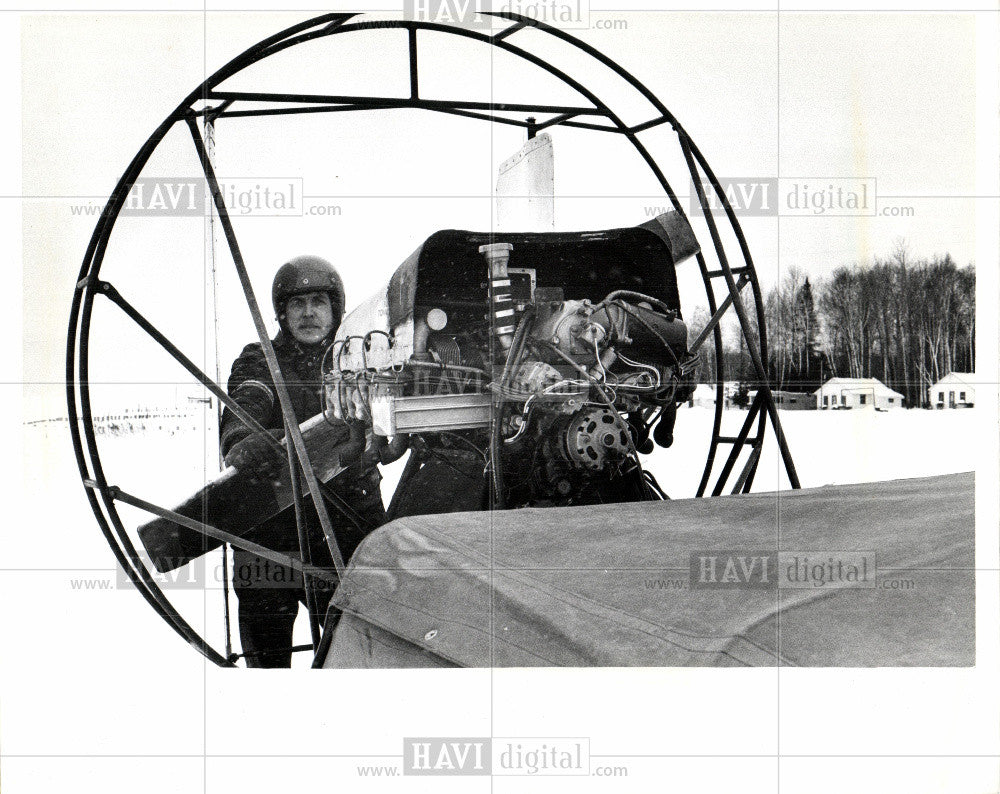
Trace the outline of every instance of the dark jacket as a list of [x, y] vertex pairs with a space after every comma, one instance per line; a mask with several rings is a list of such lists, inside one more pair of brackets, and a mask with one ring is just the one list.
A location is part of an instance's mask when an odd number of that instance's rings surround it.
[[[229, 395], [243, 408], [266, 428], [282, 430], [284, 426], [280, 402], [261, 346], [258, 342], [247, 345], [233, 364], [227, 387]], [[304, 347], [282, 330], [272, 342], [283, 379], [290, 395], [296, 419], [300, 423], [318, 414], [321, 409], [321, 359], [326, 346], [322, 344]], [[221, 452], [226, 455], [237, 442], [248, 436], [251, 432], [236, 415], [227, 408], [223, 411], [220, 429]]]
[[[327, 341], [311, 346], [303, 346], [282, 329], [273, 342], [279, 368], [290, 396], [296, 419], [300, 424], [321, 412], [321, 359], [327, 347]], [[280, 402], [260, 343], [253, 343], [246, 346], [233, 365], [227, 388], [229, 395], [266, 429], [283, 431], [284, 425]], [[340, 545], [346, 559], [366, 532], [378, 525], [383, 515], [379, 483], [381, 479], [374, 456], [367, 451], [359, 460], [330, 484], [369, 525], [360, 534], [336, 508], [329, 508], [330, 517], [343, 541]], [[259, 541], [280, 551], [296, 551], [298, 547], [293, 510], [288, 509], [261, 527], [262, 532], [254, 536]], [[234, 445], [252, 432], [228, 407], [223, 412], [220, 427], [220, 445], [224, 456]], [[309, 523], [318, 529], [314, 509], [308, 504]]]

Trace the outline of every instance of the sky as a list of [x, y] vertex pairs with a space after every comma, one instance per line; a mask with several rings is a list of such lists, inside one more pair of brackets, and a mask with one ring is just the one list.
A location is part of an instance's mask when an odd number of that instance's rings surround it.
[[[721, 179], [778, 179], [778, 206], [792, 189], [869, 185], [871, 212], [844, 217], [831, 212], [740, 217], [765, 291], [792, 266], [820, 279], [835, 267], [885, 254], [902, 238], [916, 256], [949, 252], [962, 265], [975, 260], [975, 170], [976, 19], [960, 14], [783, 14], [780, 23], [774, 13], [600, 13], [619, 29], [573, 31], [636, 75], [678, 118]], [[26, 16], [22, 26], [24, 372], [29, 416], [65, 415], [61, 386], [69, 299], [99, 209], [132, 156], [156, 126], [200, 80], [252, 44], [304, 14], [144, 14], [137, 16], [75, 14]], [[497, 166], [524, 142], [521, 129], [413, 110], [222, 119], [216, 130], [216, 171], [227, 184], [257, 198], [263, 187], [295, 185], [306, 213], [278, 217], [233, 213], [236, 235], [266, 321], [275, 329], [268, 298], [271, 275], [280, 263], [300, 253], [316, 253], [335, 262], [346, 280], [349, 308], [385, 283], [397, 265], [431, 233], [442, 228], [487, 229], [495, 222], [491, 197]], [[205, 287], [212, 281], [204, 217], [120, 217], [101, 274], [208, 373], [224, 370], [254, 332], [224, 239], [216, 236], [217, 312]], [[550, 128], [555, 150], [556, 227], [563, 231], [641, 224], [666, 207], [665, 196], [636, 152], [620, 136]], [[226, 81], [222, 89], [403, 96], [409, 91], [404, 34], [400, 31], [365, 31], [304, 44], [273, 56]], [[421, 97], [581, 104], [577, 92], [509, 54], [443, 34], [428, 33], [420, 38]], [[112, 306], [98, 304], [92, 336], [92, 379], [127, 401], [169, 402], [188, 377]], [[517, 41], [576, 77], [633, 124], [653, 118], [652, 108], [609, 71], [535, 31], [525, 31]], [[143, 178], [189, 178], [200, 174], [188, 129], [177, 124], [153, 153]], [[664, 124], [640, 135], [689, 211], [692, 191], [674, 131]], [[706, 303], [693, 259], [677, 272], [686, 309]], [[704, 222], [691, 212], [703, 249], [712, 246]], [[723, 231], [730, 258], [736, 255], [731, 232]], [[54, 293], [57, 311], [39, 309]], [[896, 208], [909, 216], [872, 216]]]

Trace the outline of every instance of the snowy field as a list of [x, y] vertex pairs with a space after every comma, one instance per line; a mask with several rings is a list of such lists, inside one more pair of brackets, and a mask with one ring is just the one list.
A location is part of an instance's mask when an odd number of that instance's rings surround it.
[[[977, 431], [976, 409], [940, 411], [902, 410], [879, 412], [870, 409], [839, 411], [778, 411], [802, 488], [917, 477], [973, 470], [975, 466], [972, 455]], [[674, 445], [668, 450], [656, 450], [645, 463], [672, 499], [694, 496], [703, 468], [711, 433], [713, 410], [708, 408], [683, 408], [678, 411]], [[752, 490], [771, 491], [789, 487], [770, 425]], [[723, 413], [722, 435], [736, 436], [747, 413], [732, 409]], [[720, 444], [715, 467], [716, 476], [731, 448]], [[739, 473], [746, 451], [734, 471]]]
[[[971, 470], [977, 430], [976, 409], [938, 411], [927, 410], [779, 411], [780, 416], [802, 487], [929, 476]], [[133, 434], [97, 436], [103, 465], [108, 481], [151, 501], [167, 504], [177, 502], [195, 491], [214, 475], [215, 436], [190, 418], [179, 426]], [[75, 498], [81, 487], [65, 422], [24, 428], [27, 495], [43, 504], [46, 500], [45, 492], [62, 494], [59, 505], [81, 507], [85, 518], [91, 514], [84, 500]], [[683, 407], [678, 411], [674, 445], [668, 449], [657, 448], [642, 460], [672, 499], [694, 497], [703, 470], [711, 433], [713, 409]], [[769, 422], [763, 453], [752, 490], [759, 492], [783, 489], [789, 487]], [[731, 408], [723, 414], [722, 434], [736, 436], [747, 412]], [[406, 459], [384, 469], [383, 493], [387, 505]], [[714, 471], [717, 475], [731, 447], [720, 444]], [[744, 450], [729, 485], [747, 457]]]
[[[24, 613], [25, 633], [35, 633], [39, 611], [52, 615], [52, 629], [83, 652], [80, 664], [100, 666], [104, 658], [120, 654], [138, 664], [151, 651], [180, 664], [193, 653], [151, 610], [134, 590], [119, 585], [113, 560], [83, 492], [65, 422], [24, 428], [24, 504], [31, 519], [7, 535], [7, 567], [23, 571], [24, 584], [30, 588], [33, 607]], [[780, 414], [803, 487], [915, 477], [972, 470], [977, 439], [977, 410], [949, 411], [900, 410], [884, 413], [869, 411], [787, 411]], [[171, 506], [198, 488], [210, 470], [215, 441], [195, 422], [184, 427], [135, 435], [98, 437], [107, 480], [147, 500]], [[668, 450], [657, 450], [644, 461], [671, 498], [693, 497], [704, 466], [714, 412], [706, 408], [682, 408], [678, 413], [674, 446]], [[221, 553], [209, 553], [207, 568], [196, 575], [209, 583], [170, 590], [170, 598], [189, 622], [218, 648], [224, 646], [223, 597], [220, 581]], [[753, 490], [762, 491], [788, 488], [770, 430]], [[732, 409], [724, 415], [723, 433], [736, 435], [746, 413]], [[130, 531], [148, 518], [143, 512], [122, 505], [121, 513]], [[401, 461], [385, 471], [384, 490], [387, 503], [402, 467]], [[309, 642], [306, 621], [299, 619], [296, 642]], [[53, 676], [59, 678], [56, 662], [31, 654], [31, 664], [54, 664]], [[298, 654], [295, 665], [308, 665], [307, 654]], [[23, 593], [9, 592], [0, 595], [16, 601]], [[720, 448], [717, 472], [729, 448]]]

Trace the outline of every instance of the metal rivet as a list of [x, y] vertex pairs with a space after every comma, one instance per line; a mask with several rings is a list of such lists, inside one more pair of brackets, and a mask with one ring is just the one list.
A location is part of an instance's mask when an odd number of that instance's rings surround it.
[[433, 640], [437, 636], [438, 632], [436, 629], [429, 630], [424, 636], [424, 640], [427, 641]]

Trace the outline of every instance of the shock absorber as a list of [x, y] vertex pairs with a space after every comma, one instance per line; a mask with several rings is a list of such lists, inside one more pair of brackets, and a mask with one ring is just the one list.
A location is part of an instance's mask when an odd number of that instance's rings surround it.
[[[506, 354], [511, 349], [515, 327], [515, 323], [511, 284], [508, 271], [508, 264], [512, 245], [508, 243], [493, 243], [480, 246], [478, 250], [485, 257], [489, 275], [488, 286], [489, 318], [492, 329], [490, 348], [491, 360], [495, 361], [496, 345]], [[491, 425], [489, 455], [489, 468], [491, 475], [494, 504], [497, 509], [505, 509], [504, 475], [501, 458], [501, 423], [503, 411], [503, 394], [496, 396], [495, 408], [491, 413]]]
[[495, 337], [504, 351], [510, 348], [515, 328], [514, 308], [511, 285], [508, 270], [510, 254], [513, 246], [509, 243], [495, 243], [480, 246], [478, 251], [485, 256], [489, 272], [489, 288], [488, 293]]

